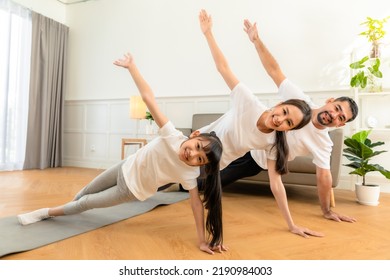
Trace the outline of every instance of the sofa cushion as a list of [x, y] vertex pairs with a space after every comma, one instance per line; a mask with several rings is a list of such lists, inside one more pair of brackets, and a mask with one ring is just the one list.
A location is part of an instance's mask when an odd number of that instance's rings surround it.
[[[283, 183], [287, 186], [291, 185], [298, 186], [316, 186], [317, 183], [315, 174], [307, 173], [297, 173], [289, 172], [288, 174], [282, 175], [282, 179]], [[263, 171], [254, 176], [248, 177], [247, 177], [240, 179], [239, 182], [249, 183], [253, 183], [255, 184], [257, 183], [269, 185], [269, 179], [268, 172], [264, 171]]]
[[182, 135], [189, 136], [191, 134], [192, 130], [189, 128], [175, 128], [178, 130], [182, 132], [184, 134]]
[[306, 173], [315, 174], [316, 172], [316, 167], [313, 163], [313, 158], [308, 156], [298, 156], [293, 160], [288, 162], [288, 168], [289, 172], [302, 173]]
[[224, 114], [216, 113], [212, 113], [210, 114], [194, 114], [192, 120], [192, 131], [194, 131], [205, 126], [210, 124], [216, 120]]

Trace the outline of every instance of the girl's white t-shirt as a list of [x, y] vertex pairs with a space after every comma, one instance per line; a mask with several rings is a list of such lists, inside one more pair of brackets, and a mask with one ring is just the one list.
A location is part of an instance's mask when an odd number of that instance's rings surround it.
[[276, 147], [272, 149], [275, 139], [275, 132], [267, 133], [260, 132], [257, 127], [257, 122], [259, 118], [268, 108], [260, 102], [244, 84], [240, 83], [231, 91], [232, 104], [232, 108], [218, 119], [212, 123], [198, 130], [203, 133], [214, 131], [221, 141], [223, 145], [223, 152], [220, 164], [220, 169], [223, 169], [236, 159], [239, 158], [249, 151], [255, 149], [260, 149], [265, 150], [268, 158], [272, 159], [276, 159]]
[[182, 143], [188, 139], [183, 133], [177, 130], [171, 122], [167, 122], [164, 126], [159, 129], [159, 136], [140, 149], [134, 154], [129, 156], [122, 165], [122, 169], [125, 181], [129, 189], [139, 201], [143, 201], [156, 193], [158, 188], [172, 182], [180, 183], [184, 189], [189, 190], [197, 187], [197, 179], [200, 174], [200, 168], [188, 165], [179, 159], [179, 149]]

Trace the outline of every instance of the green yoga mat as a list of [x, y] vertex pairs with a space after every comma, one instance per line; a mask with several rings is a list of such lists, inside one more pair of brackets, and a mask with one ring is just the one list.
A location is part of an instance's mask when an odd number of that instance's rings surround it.
[[93, 209], [76, 215], [64, 216], [49, 219], [25, 226], [20, 225], [16, 216], [5, 217], [0, 219], [0, 257], [8, 254], [26, 251], [33, 249], [58, 241], [80, 234], [135, 216], [145, 213], [153, 209], [159, 205], [165, 205], [172, 204], [186, 199], [190, 196], [185, 192], [159, 192], [144, 202], [134, 201], [107, 208]]

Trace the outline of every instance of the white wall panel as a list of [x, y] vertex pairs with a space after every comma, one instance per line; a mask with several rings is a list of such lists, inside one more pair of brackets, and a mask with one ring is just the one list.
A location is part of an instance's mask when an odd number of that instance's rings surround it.
[[106, 160], [106, 159], [108, 155], [107, 134], [103, 133], [87, 133], [85, 136], [85, 148], [84, 146], [85, 153], [85, 157], [89, 159], [96, 160]]
[[85, 158], [84, 151], [84, 135], [81, 133], [65, 132], [63, 138], [63, 152], [64, 160], [71, 159], [81, 159]]
[[175, 126], [180, 128], [191, 127], [192, 121], [192, 114], [193, 116], [195, 110], [195, 106], [194, 102], [190, 102], [186, 101], [185, 102], [175, 101], [168, 101], [165, 105], [165, 109], [167, 117], [171, 120], [172, 120]]
[[109, 121], [108, 116], [109, 116], [108, 111], [109, 107], [105, 104], [87, 104], [86, 109], [86, 122], [85, 126], [86, 130], [91, 131], [107, 131], [108, 129], [108, 125]]
[[202, 101], [198, 101], [196, 105], [197, 109], [197, 113], [224, 113], [229, 110], [230, 106], [230, 100], [228, 99], [226, 100], [217, 100], [213, 101], [213, 100], [210, 101], [206, 100]]
[[125, 133], [131, 131], [132, 131], [136, 128], [136, 124], [135, 120], [130, 119], [129, 114], [129, 105], [126, 101], [121, 103], [115, 104], [111, 104], [109, 109], [110, 109], [109, 115], [110, 113], [109, 125], [110, 131], [124, 132]]
[[74, 105], [70, 104], [66, 106], [65, 105], [64, 114], [65, 118], [64, 125], [65, 130], [72, 130], [83, 131], [85, 122], [84, 113], [85, 115], [84, 110], [85, 106], [83, 105]]
[[124, 134], [110, 134], [109, 137], [108, 156], [108, 160], [111, 162], [118, 162], [121, 158], [121, 146], [122, 138], [130, 138], [134, 137], [132, 135]]

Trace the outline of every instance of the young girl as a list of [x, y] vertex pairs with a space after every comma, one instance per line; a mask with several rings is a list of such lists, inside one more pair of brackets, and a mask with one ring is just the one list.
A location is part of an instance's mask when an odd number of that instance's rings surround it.
[[[222, 152], [222, 144], [215, 133], [201, 133], [197, 131], [192, 134], [189, 139], [179, 132], [160, 110], [155, 100], [153, 92], [138, 70], [133, 58], [130, 54], [126, 54], [123, 59], [119, 59], [114, 62], [115, 65], [128, 69], [143, 99], [159, 128], [159, 136], [125, 160], [105, 171], [94, 179], [75, 196], [74, 200], [58, 207], [41, 209], [18, 216], [19, 221], [23, 226], [52, 217], [77, 214], [90, 209], [108, 207], [136, 199], [142, 201], [150, 197], [156, 192], [158, 187], [173, 182], [178, 182], [189, 191], [191, 204], [197, 230], [200, 250], [212, 254], [214, 250], [222, 251], [227, 249], [222, 244], [222, 218], [221, 189], [219, 173], [219, 163]], [[206, 187], [201, 201], [197, 186], [197, 179], [200, 173], [200, 166], [204, 166], [206, 176], [204, 182]], [[205, 236], [203, 203], [207, 210], [206, 229], [211, 238], [208, 242]]]

